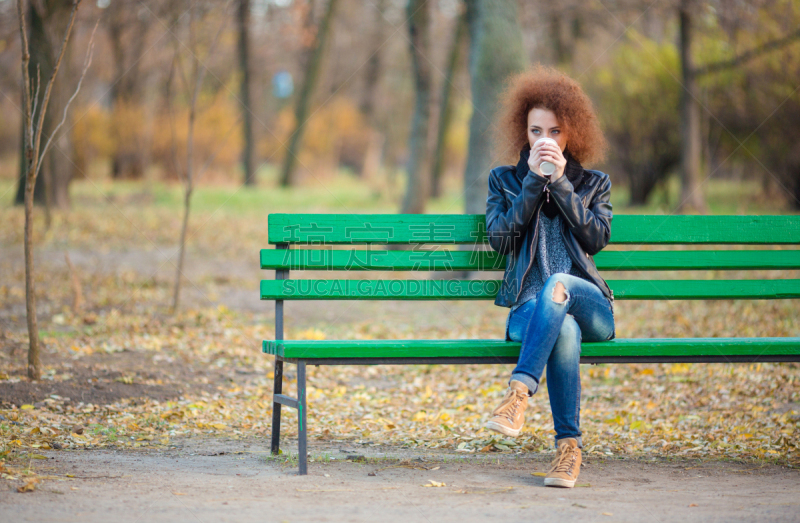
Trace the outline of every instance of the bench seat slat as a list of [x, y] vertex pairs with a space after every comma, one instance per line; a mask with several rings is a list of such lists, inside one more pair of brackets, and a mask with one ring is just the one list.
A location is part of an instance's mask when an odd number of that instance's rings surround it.
[[[469, 300], [494, 299], [501, 285], [501, 280], [406, 280], [400, 279], [382, 280], [326, 279], [261, 280], [261, 300], [268, 300], [439, 300]], [[617, 300], [660, 300], [664, 299], [685, 300], [710, 299], [787, 299], [800, 298], [800, 279], [782, 279], [778, 280], [607, 280]]]
[[[375, 271], [452, 271], [457, 270], [504, 271], [506, 258], [495, 251], [464, 251], [444, 249], [425, 251], [366, 249], [333, 250], [329, 249], [261, 249], [261, 269]], [[599, 253], [593, 258], [599, 270], [741, 270], [764, 269], [800, 269], [800, 249], [787, 250], [721, 250], [667, 251], [605, 251]]]
[[[268, 243], [337, 244], [402, 244], [425, 243], [462, 244], [483, 243], [485, 239], [485, 214], [461, 215], [409, 214], [300, 214], [274, 213], [268, 217]], [[617, 215], [613, 218], [611, 242], [629, 244], [800, 244], [800, 215], [769, 216]]]
[[[304, 340], [262, 341], [262, 351], [289, 359], [364, 358], [515, 358], [519, 355], [520, 343], [495, 339], [462, 339], [458, 340]], [[795, 361], [800, 361], [800, 337], [788, 338], [689, 338], [667, 339], [617, 339], [598, 343], [583, 342], [581, 348], [581, 356], [586, 358], [599, 357], [662, 357], [741, 356], [764, 357], [771, 356], [796, 357]]]

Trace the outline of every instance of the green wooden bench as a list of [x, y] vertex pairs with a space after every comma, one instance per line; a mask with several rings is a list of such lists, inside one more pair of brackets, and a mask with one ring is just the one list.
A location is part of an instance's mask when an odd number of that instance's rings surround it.
[[[307, 474], [306, 365], [328, 365], [466, 363], [516, 363], [521, 344], [498, 339], [410, 340], [283, 340], [283, 300], [494, 300], [501, 280], [413, 279], [362, 280], [346, 279], [289, 279], [289, 270], [338, 271], [504, 271], [505, 257], [488, 248], [484, 215], [299, 214], [269, 214], [268, 239], [276, 248], [261, 250], [261, 269], [274, 269], [277, 277], [261, 281], [260, 292], [262, 300], [276, 300], [275, 340], [263, 340], [263, 352], [275, 356], [271, 451], [279, 452], [281, 405], [298, 409], [299, 474]], [[710, 244], [715, 245], [800, 245], [800, 216], [684, 216], [618, 215], [613, 218], [611, 244], [636, 245]], [[776, 338], [619, 339], [582, 345], [581, 363], [728, 362], [777, 362], [800, 361], [800, 337]], [[800, 269], [800, 250], [739, 250], [723, 249], [696, 250], [636, 250], [604, 251], [594, 257], [599, 270], [618, 271]], [[607, 280], [617, 300], [800, 299], [800, 279], [745, 280], [741, 279], [690, 280]], [[282, 394], [283, 363], [297, 364], [297, 399]], [[385, 248], [393, 245], [404, 245], [403, 250]], [[333, 249], [334, 244], [354, 247]], [[464, 251], [458, 244], [474, 246]]]

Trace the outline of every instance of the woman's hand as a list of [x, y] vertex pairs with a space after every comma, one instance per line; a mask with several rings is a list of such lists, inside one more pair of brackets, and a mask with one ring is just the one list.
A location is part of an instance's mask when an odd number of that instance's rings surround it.
[[535, 144], [531, 151], [528, 162], [529, 168], [532, 172], [541, 175], [539, 171], [539, 165], [544, 161], [548, 161], [552, 163], [556, 166], [555, 172], [549, 177], [552, 182], [564, 174], [567, 161], [566, 161], [560, 148], [555, 144], [546, 140], [544, 140]]

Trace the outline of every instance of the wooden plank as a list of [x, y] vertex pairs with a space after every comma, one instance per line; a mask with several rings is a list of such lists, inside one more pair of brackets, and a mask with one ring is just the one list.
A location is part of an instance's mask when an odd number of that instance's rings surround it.
[[[262, 350], [266, 353], [292, 359], [333, 358], [454, 358], [480, 357], [485, 358], [501, 358], [518, 357], [521, 343], [494, 339], [471, 339], [467, 340], [303, 340], [263, 341]], [[800, 356], [800, 337], [787, 338], [705, 338], [651, 339], [615, 339], [607, 342], [583, 343], [581, 349], [581, 357], [615, 357], [638, 356], [663, 357], [730, 356], [744, 356], [765, 357], [771, 355]]]
[[[390, 280], [304, 279], [289, 279], [285, 280], [261, 280], [261, 299], [322, 300], [350, 299], [383, 300], [467, 300], [494, 299], [501, 285], [501, 280], [466, 280], [450, 279], [428, 280], [408, 280], [400, 279]], [[800, 279], [783, 279], [779, 280], [607, 280], [617, 300], [738, 299], [783, 299], [800, 298]]]
[[671, 300], [726, 299], [785, 299], [800, 298], [800, 279], [783, 279], [779, 280], [606, 280], [613, 291], [615, 299], [624, 300], [654, 300], [667, 299]]
[[[268, 243], [299, 243], [309, 245], [332, 244], [413, 244], [420, 243], [465, 244], [486, 243], [485, 230], [485, 216], [481, 214], [465, 215], [445, 215], [425, 214], [419, 215], [389, 214], [297, 214], [273, 213], [268, 216]], [[613, 218], [611, 243], [621, 244], [800, 244], [800, 215], [771, 216], [699, 216], [677, 215], [617, 215]]]
[[334, 280], [308, 279], [296, 280], [261, 280], [261, 299], [289, 299], [293, 300], [338, 299], [405, 300], [425, 300], [454, 299], [469, 300], [492, 299], [499, 291], [501, 280], [465, 280], [451, 279], [429, 280], [348, 280], [344, 279]]
[[[464, 251], [448, 249], [410, 251], [370, 248], [356, 248], [344, 250], [322, 249], [261, 249], [261, 269], [324, 270], [425, 271], [446, 271], [465, 270], [504, 271], [506, 258], [494, 251]], [[740, 270], [763, 269], [800, 269], [800, 249], [788, 250], [705, 250], [683, 251], [604, 251], [593, 257], [599, 270]]]
[[505, 257], [494, 251], [463, 251], [447, 249], [408, 251], [404, 250], [365, 249], [360, 248], [344, 250], [320, 249], [261, 249], [261, 269], [324, 270], [436, 271], [470, 270], [505, 270]]
[[386, 244], [436, 243], [448, 244], [484, 242], [485, 238], [485, 216], [476, 214], [472, 215], [398, 214], [273, 214], [268, 216], [268, 235], [269, 243], [289, 242], [312, 245], [319, 244], [363, 244], [367, 243]]
[[736, 215], [718, 216], [674, 215], [616, 215], [612, 221], [611, 243], [618, 244], [800, 244], [800, 215], [758, 216], [740, 216]]
[[628, 270], [650, 271], [655, 270], [744, 270], [767, 269], [800, 269], [800, 250], [704, 250], [682, 251], [604, 251], [597, 254], [594, 259], [598, 269], [623, 271]]

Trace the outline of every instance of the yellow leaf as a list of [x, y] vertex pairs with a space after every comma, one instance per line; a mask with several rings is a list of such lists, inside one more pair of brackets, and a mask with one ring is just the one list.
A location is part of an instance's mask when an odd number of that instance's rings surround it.
[[425, 487], [445, 487], [447, 483], [442, 482], [438, 482], [433, 480], [428, 480], [429, 483], [421, 486]]
[[531, 475], [539, 477], [543, 477], [546, 476], [546, 473], [542, 472], [532, 472]]
[[311, 328], [301, 332], [297, 335], [296, 339], [315, 340], [324, 340], [326, 337], [325, 333], [318, 329]]
[[33, 405], [29, 404], [25, 404], [20, 407], [21, 410], [33, 410], [35, 407]]
[[27, 479], [23, 485], [17, 488], [17, 491], [21, 493], [35, 491], [36, 485], [39, 481], [39, 478], [33, 477]]
[[41, 460], [46, 460], [47, 458], [48, 457], [38, 454], [31, 454], [29, 458]]

